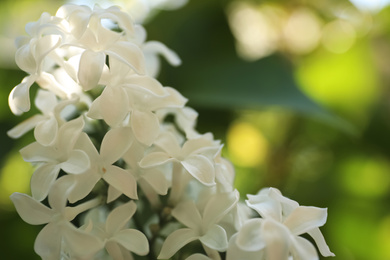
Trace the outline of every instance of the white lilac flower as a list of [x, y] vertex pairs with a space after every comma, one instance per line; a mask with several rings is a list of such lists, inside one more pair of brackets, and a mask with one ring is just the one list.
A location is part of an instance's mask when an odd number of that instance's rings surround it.
[[119, 191], [119, 195], [124, 194], [130, 198], [137, 199], [137, 186], [136, 179], [131, 174], [121, 167], [114, 165], [130, 147], [132, 142], [132, 137], [130, 129], [126, 127], [112, 129], [105, 134], [100, 146], [100, 152], [97, 151], [94, 145], [86, 133], [82, 133], [76, 145], [77, 148], [82, 150], [87, 154], [90, 161], [90, 166], [88, 170], [81, 174], [74, 176], [76, 183], [72, 193], [68, 199], [73, 202], [83, 198], [90, 193], [98, 181], [102, 179], [117, 190]]
[[[238, 233], [234, 238], [235, 244], [233, 243], [232, 249], [227, 252], [235, 256], [239, 250], [249, 259], [259, 259], [264, 255], [265, 259], [274, 260], [286, 260], [290, 257], [303, 260], [318, 259], [318, 256], [315, 247], [307, 240], [299, 235], [308, 233], [314, 240], [323, 256], [335, 256], [330, 251], [319, 229], [319, 227], [325, 224], [327, 216], [327, 210], [322, 208], [301, 206], [296, 202], [285, 197], [275, 188], [261, 190], [257, 195], [248, 195], [247, 204], [262, 217], [251, 219], [245, 222]], [[237, 259], [231, 256], [227, 259]]]
[[10, 136], [14, 138], [18, 138], [26, 133], [32, 129], [34, 129], [34, 136], [38, 143], [46, 146], [52, 144], [56, 138], [59, 126], [66, 122], [61, 116], [61, 113], [65, 107], [72, 104], [76, 102], [76, 99], [70, 100], [66, 100], [59, 102], [56, 97], [54, 93], [44, 90], [40, 89], [37, 94], [35, 101], [35, 105], [43, 114], [37, 114], [24, 121], [13, 128], [6, 133]]
[[75, 149], [75, 145], [84, 126], [84, 122], [81, 116], [78, 118], [65, 123], [59, 128], [55, 141], [49, 146], [45, 146], [37, 142], [28, 145], [20, 151], [25, 161], [40, 164], [33, 174], [31, 180], [31, 189], [33, 197], [38, 200], [43, 200], [47, 195], [51, 186], [57, 178], [61, 169], [69, 174], [79, 174], [87, 170], [90, 165], [90, 161], [88, 155], [83, 151], [79, 149]]
[[62, 20], [55, 17], [51, 17], [48, 13], [43, 13], [39, 21], [26, 25], [26, 30], [30, 35], [30, 37], [22, 37], [17, 40], [18, 49], [15, 58], [17, 65], [23, 70], [29, 74], [12, 90], [9, 96], [9, 105], [13, 113], [19, 115], [30, 110], [30, 103], [29, 90], [35, 81], [43, 83], [43, 87], [47, 87], [43, 82], [53, 82], [52, 77], [49, 73], [45, 72], [45, 62], [48, 55], [55, 49], [61, 45], [64, 34], [64, 30]]
[[[133, 42], [123, 40], [122, 34], [133, 34], [133, 25], [130, 17], [115, 7], [104, 10], [96, 5], [93, 10], [86, 6], [64, 5], [57, 13], [58, 16], [68, 20], [70, 25], [71, 31], [75, 39], [66, 44], [78, 47], [84, 50], [81, 54], [79, 68], [77, 76], [80, 84], [86, 91], [96, 87], [98, 85], [106, 60], [106, 56], [120, 60], [140, 74], [144, 74], [144, 58], [141, 49]], [[113, 22], [118, 24], [122, 32], [115, 32], [109, 28], [105, 28], [102, 23], [102, 19], [109, 19]]]
[[60, 178], [53, 186], [49, 194], [48, 200], [50, 208], [42, 204], [33, 198], [25, 194], [19, 193], [15, 193], [10, 196], [18, 213], [24, 221], [32, 225], [39, 225], [46, 224], [36, 238], [34, 248], [37, 254], [46, 260], [60, 259], [61, 249], [64, 243], [71, 250], [73, 255], [79, 256], [85, 256], [96, 253], [102, 246], [100, 240], [96, 237], [76, 228], [71, 222], [77, 215], [100, 204], [100, 199], [95, 199], [85, 202], [74, 207], [67, 207], [67, 197], [71, 190], [73, 183], [66, 178]]
[[144, 168], [140, 167], [139, 162], [143, 157], [145, 153], [145, 146], [135, 141], [132, 144], [132, 145], [124, 155], [123, 158], [127, 165], [127, 169], [134, 177], [137, 181], [137, 183], [152, 205], [156, 207], [160, 205], [160, 203], [157, 195], [167, 195], [170, 184], [166, 175], [161, 169], [155, 168]]
[[104, 246], [108, 253], [114, 259], [132, 259], [131, 252], [141, 255], [146, 255], [149, 251], [149, 244], [145, 235], [139, 230], [128, 228], [128, 223], [136, 211], [136, 205], [132, 200], [117, 207], [110, 212], [106, 218], [96, 220], [92, 218], [86, 218], [86, 225], [85, 230], [99, 238], [102, 242], [100, 243]]
[[188, 140], [181, 147], [174, 135], [169, 132], [167, 132], [160, 135], [158, 139], [155, 141], [155, 145], [162, 149], [162, 151], [151, 152], [144, 157], [140, 162], [141, 167], [154, 167], [166, 164], [172, 162], [176, 163], [182, 166], [186, 171], [203, 184], [210, 186], [215, 185], [215, 171], [213, 161], [210, 157], [210, 154], [214, 155], [220, 147], [211, 142], [206, 138], [201, 137], [199, 138]]
[[199, 239], [205, 249], [221, 251], [226, 250], [228, 243], [226, 231], [217, 223], [237, 204], [239, 197], [238, 191], [228, 193], [221, 193], [211, 196], [202, 213], [199, 210], [195, 204], [194, 201], [190, 200], [178, 204], [172, 211], [172, 216], [176, 218], [181, 223], [187, 227], [179, 229], [170, 234], [165, 241], [159, 254], [158, 259], [168, 259], [184, 246], [192, 241]]

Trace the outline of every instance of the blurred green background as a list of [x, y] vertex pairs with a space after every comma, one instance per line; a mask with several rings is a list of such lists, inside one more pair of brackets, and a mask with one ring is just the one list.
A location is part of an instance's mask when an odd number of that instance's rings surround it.
[[[336, 255], [335, 259], [348, 260], [390, 260], [390, 9], [385, 1], [363, 0], [316, 1], [294, 0], [191, 0], [179, 10], [156, 11], [145, 23], [149, 40], [161, 41], [177, 52], [183, 61], [182, 67], [170, 68], [165, 61], [159, 79], [164, 85], [174, 87], [189, 99], [188, 105], [199, 111], [198, 128], [199, 132], [211, 132], [224, 143], [224, 156], [230, 159], [236, 167], [236, 185], [245, 200], [245, 193], [256, 193], [260, 188], [271, 186], [279, 188], [283, 193], [301, 204], [328, 208], [328, 222], [322, 229], [329, 246]], [[8, 196], [14, 192], [28, 192], [32, 168], [19, 157], [18, 150], [33, 140], [31, 134], [19, 140], [10, 140], [5, 132], [31, 114], [15, 117], [8, 109], [7, 98], [10, 91], [25, 76], [14, 64], [14, 37], [24, 34], [24, 24], [37, 20], [43, 11], [53, 14], [64, 1], [24, 1], [2, 0], [0, 4], [0, 80], [1, 84], [0, 121], [1, 125], [0, 174], [0, 249], [3, 259], [38, 259], [33, 250], [34, 238], [41, 227], [31, 226], [23, 222], [15, 212]], [[124, 5], [131, 1], [122, 0], [115, 3]], [[95, 1], [106, 7], [108, 1]]]

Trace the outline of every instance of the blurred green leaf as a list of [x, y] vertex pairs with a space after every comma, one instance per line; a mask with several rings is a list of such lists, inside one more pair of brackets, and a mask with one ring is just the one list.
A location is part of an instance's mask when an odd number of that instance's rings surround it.
[[[281, 56], [276, 55], [253, 62], [247, 62], [237, 57], [234, 45], [234, 40], [227, 23], [226, 16], [223, 11], [225, 7], [217, 1], [190, 1], [186, 7], [175, 13], [165, 12], [158, 15], [147, 27], [150, 39], [162, 41], [179, 54], [184, 63], [179, 68], [164, 67], [160, 79], [164, 85], [168, 85], [174, 87], [189, 99], [189, 106], [219, 109], [258, 109], [267, 106], [280, 106], [315, 117], [325, 122], [348, 132], [354, 132], [349, 124], [333, 115], [302, 93], [297, 86], [293, 76], [293, 68], [289, 61]], [[163, 34], [157, 29], [156, 23], [161, 27], [170, 28], [168, 33]]]

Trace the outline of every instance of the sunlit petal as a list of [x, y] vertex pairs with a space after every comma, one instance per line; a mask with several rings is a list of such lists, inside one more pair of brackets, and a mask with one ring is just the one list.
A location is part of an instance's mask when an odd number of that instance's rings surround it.
[[14, 204], [17, 211], [20, 216], [23, 220], [29, 224], [34, 225], [39, 225], [47, 223], [51, 220], [53, 213], [51, 209], [42, 204], [31, 197], [25, 194], [19, 193], [13, 193], [10, 198]]
[[207, 186], [210, 186], [215, 185], [215, 172], [213, 164], [212, 164], [208, 158], [202, 155], [194, 155], [187, 158], [183, 161], [181, 162], [183, 166], [192, 176], [203, 184]]
[[314, 207], [299, 206], [285, 219], [284, 224], [290, 229], [293, 234], [298, 235], [305, 233], [310, 230], [322, 226], [326, 223], [327, 213], [327, 209]]
[[86, 50], [81, 56], [80, 60], [80, 64], [79, 68], [78, 75], [79, 82], [85, 91], [91, 90], [97, 86], [102, 74], [103, 68], [105, 61], [105, 54], [101, 52], [95, 52], [90, 50]]

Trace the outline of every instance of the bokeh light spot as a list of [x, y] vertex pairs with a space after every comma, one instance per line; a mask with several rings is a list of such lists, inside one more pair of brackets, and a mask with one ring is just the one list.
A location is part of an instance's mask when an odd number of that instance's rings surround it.
[[361, 156], [356, 156], [345, 160], [341, 166], [342, 184], [346, 191], [353, 195], [371, 198], [375, 198], [380, 197], [387, 193], [390, 188], [390, 166], [388, 162], [383, 159], [373, 158]]
[[230, 128], [227, 135], [227, 145], [229, 156], [233, 163], [240, 166], [245, 167], [253, 167], [264, 161], [267, 155], [268, 145], [267, 141], [260, 131], [250, 124], [245, 122], [234, 122]]
[[31, 165], [23, 160], [21, 156], [18, 152], [14, 152], [10, 154], [8, 158], [7, 158], [5, 166], [1, 169], [0, 178], [0, 207], [4, 208], [8, 208], [12, 205], [11, 201], [9, 197], [13, 192], [29, 193], [29, 187], [31, 175], [33, 169]]

